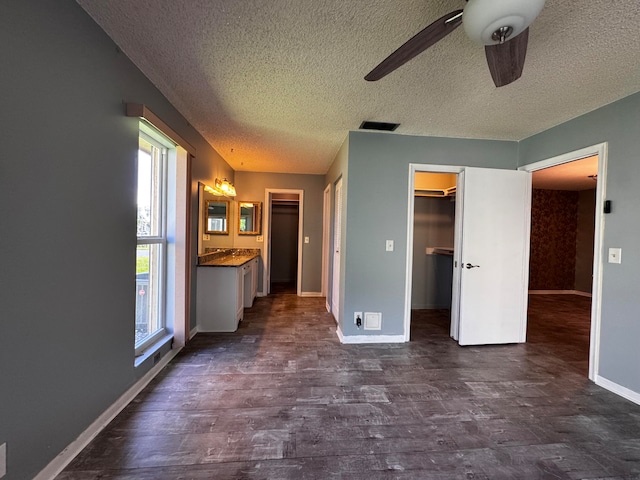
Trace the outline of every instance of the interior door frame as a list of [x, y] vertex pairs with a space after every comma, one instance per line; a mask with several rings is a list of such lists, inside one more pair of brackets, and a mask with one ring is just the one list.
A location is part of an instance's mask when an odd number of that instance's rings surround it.
[[303, 230], [304, 208], [304, 190], [298, 189], [289, 189], [265, 188], [265, 230], [264, 235], [265, 249], [265, 257], [263, 260], [264, 267], [263, 276], [263, 291], [266, 296], [270, 293], [271, 245], [271, 225], [272, 195], [280, 193], [285, 194], [298, 194], [298, 248], [297, 269], [296, 292], [297, 296], [301, 296], [302, 292], [302, 282], [303, 238], [304, 234]]
[[608, 157], [608, 143], [604, 142], [566, 153], [530, 164], [519, 167], [518, 170], [531, 172], [574, 161], [594, 155], [598, 155], [598, 173], [596, 187], [595, 225], [592, 294], [589, 361], [589, 379], [596, 382], [599, 371], [599, 360], [601, 325], [601, 307], [603, 267], [603, 263], [605, 256], [603, 250], [605, 221], [603, 210], [606, 197], [606, 181]]
[[[409, 163], [408, 188], [407, 237], [407, 253], [405, 271], [405, 300], [404, 323], [404, 342], [410, 341], [411, 311], [412, 282], [413, 260], [413, 251], [414, 219], [415, 199], [414, 195], [415, 185], [415, 172], [460, 174], [464, 170], [464, 166], [446, 165], [423, 164]], [[458, 245], [454, 245], [454, 262], [456, 257], [456, 250], [459, 250]]]
[[[332, 210], [333, 214], [331, 222], [333, 225], [332, 238], [331, 263], [332, 267], [331, 284], [331, 294], [330, 311], [335, 320], [338, 325], [340, 324], [340, 315], [342, 307], [340, 302], [341, 292], [341, 266], [343, 262], [341, 254], [344, 235], [343, 223], [344, 221], [344, 205], [343, 178], [341, 175], [333, 184], [333, 206]], [[336, 236], [338, 236], [339, 243], [336, 243]]]
[[331, 221], [331, 199], [332, 187], [330, 182], [324, 190], [323, 197], [323, 221], [322, 254], [322, 273], [321, 294], [325, 299], [325, 305], [328, 312], [330, 312], [331, 308], [328, 300], [329, 298], [329, 267], [330, 255], [329, 251], [330, 247]]

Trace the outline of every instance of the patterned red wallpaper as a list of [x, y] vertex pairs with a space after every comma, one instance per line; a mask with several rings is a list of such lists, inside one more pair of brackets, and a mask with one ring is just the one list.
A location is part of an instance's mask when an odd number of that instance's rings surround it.
[[573, 290], [575, 283], [576, 247], [579, 193], [574, 191], [562, 191], [533, 189], [532, 206], [530, 267], [529, 290]]

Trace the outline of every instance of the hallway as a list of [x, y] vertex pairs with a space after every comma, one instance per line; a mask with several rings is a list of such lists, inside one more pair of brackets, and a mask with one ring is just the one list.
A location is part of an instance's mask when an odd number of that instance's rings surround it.
[[198, 334], [159, 376], [70, 464], [58, 480], [83, 479], [171, 480], [178, 479], [456, 479], [569, 479], [584, 478], [637, 479], [640, 474], [640, 407], [589, 383], [579, 362], [578, 347], [560, 344], [551, 320], [530, 321], [530, 344], [500, 346], [460, 347], [448, 337], [448, 311], [416, 311], [412, 323], [412, 341], [406, 344], [340, 345], [332, 316], [324, 308], [325, 298], [302, 298], [292, 295], [274, 295], [257, 299], [253, 308], [247, 310], [238, 332], [230, 334]]

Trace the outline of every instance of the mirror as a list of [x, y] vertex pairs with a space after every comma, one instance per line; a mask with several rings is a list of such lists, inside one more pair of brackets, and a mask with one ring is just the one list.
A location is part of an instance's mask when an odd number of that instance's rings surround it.
[[229, 201], [223, 200], [207, 200], [206, 203], [204, 225], [204, 230], [206, 234], [227, 235], [229, 234], [228, 224], [229, 212]]
[[260, 235], [262, 222], [261, 215], [261, 202], [238, 202], [238, 235]]

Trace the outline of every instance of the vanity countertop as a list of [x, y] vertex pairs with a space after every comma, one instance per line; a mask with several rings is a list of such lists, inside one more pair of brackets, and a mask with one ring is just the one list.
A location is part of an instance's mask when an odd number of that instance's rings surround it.
[[209, 267], [239, 267], [259, 256], [261, 250], [257, 249], [228, 249], [210, 254], [200, 256], [198, 260], [198, 266]]

